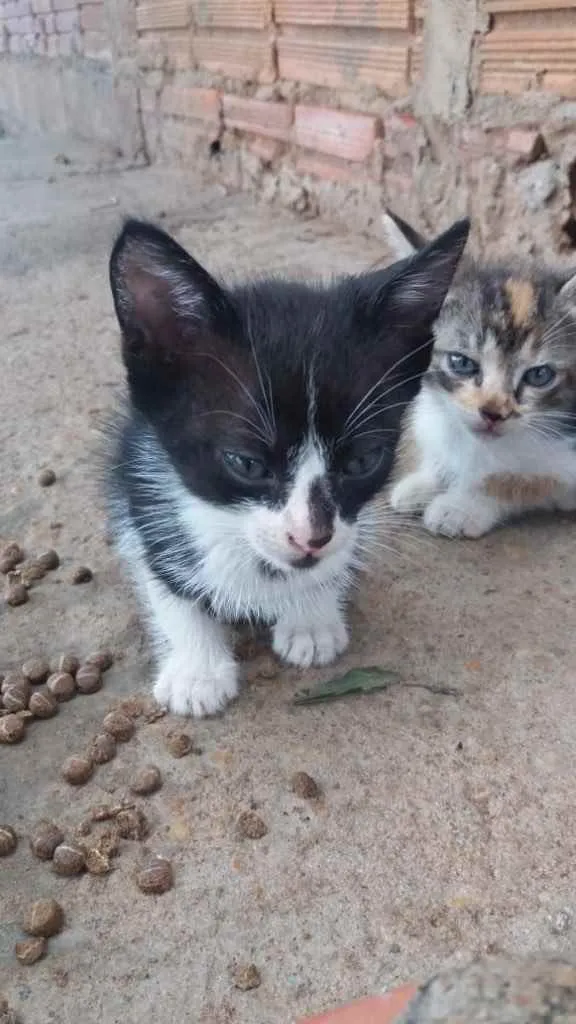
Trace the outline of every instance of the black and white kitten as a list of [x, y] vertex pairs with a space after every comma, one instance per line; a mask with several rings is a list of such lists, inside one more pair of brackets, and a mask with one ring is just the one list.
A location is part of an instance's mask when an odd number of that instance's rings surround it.
[[[512, 260], [497, 265], [464, 261], [460, 265], [434, 329], [435, 343], [430, 367], [406, 419], [395, 482], [389, 498], [395, 510], [422, 512], [424, 525], [430, 532], [453, 536], [478, 537], [512, 516], [530, 509], [576, 509], [576, 273]], [[383, 219], [386, 235], [396, 258], [405, 258], [427, 244], [412, 227], [388, 210]]]
[[440, 309], [468, 236], [469, 222], [459, 222], [414, 257], [392, 267], [328, 285], [310, 285], [271, 279], [228, 289], [220, 285], [171, 238], [153, 226], [131, 220], [124, 228], [111, 255], [110, 280], [122, 336], [130, 404], [116, 435], [109, 476], [111, 519], [118, 544], [146, 601], [158, 646], [159, 670], [154, 689], [156, 698], [175, 713], [200, 715], [218, 712], [237, 692], [239, 677], [224, 624], [247, 618], [272, 625], [274, 650], [287, 662], [299, 666], [329, 663], [349, 643], [342, 603], [378, 518], [368, 504], [385, 483], [393, 462], [403, 409], [417, 392], [431, 354], [431, 326]]

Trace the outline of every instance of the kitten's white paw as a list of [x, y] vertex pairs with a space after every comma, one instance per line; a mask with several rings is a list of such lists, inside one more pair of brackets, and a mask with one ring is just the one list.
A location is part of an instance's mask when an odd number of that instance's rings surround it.
[[425, 528], [432, 533], [450, 537], [465, 537], [471, 539], [477, 539], [492, 529], [502, 517], [498, 504], [477, 495], [456, 495], [449, 491], [436, 497], [425, 510], [423, 520]]
[[238, 676], [236, 664], [231, 660], [223, 660], [220, 667], [216, 670], [212, 664], [209, 673], [202, 670], [202, 666], [184, 655], [172, 655], [166, 661], [160, 671], [153, 689], [156, 700], [174, 714], [199, 717], [215, 714], [223, 709], [238, 693]]
[[431, 501], [438, 492], [440, 486], [429, 476], [420, 472], [410, 474], [399, 480], [393, 487], [390, 493], [389, 500], [391, 506], [394, 510], [415, 513], [423, 510], [426, 505]]
[[286, 618], [279, 621], [273, 629], [273, 649], [283, 660], [293, 665], [304, 668], [314, 665], [324, 665], [331, 662], [347, 648], [349, 640], [348, 631], [343, 619], [338, 617], [329, 622], [313, 625], [305, 625], [301, 622], [296, 622]]

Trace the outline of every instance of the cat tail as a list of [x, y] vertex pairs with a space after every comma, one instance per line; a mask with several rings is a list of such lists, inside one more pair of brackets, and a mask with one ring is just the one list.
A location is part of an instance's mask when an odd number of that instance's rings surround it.
[[382, 223], [386, 239], [394, 257], [397, 260], [408, 258], [427, 244], [427, 240], [405, 221], [387, 207], [382, 215]]

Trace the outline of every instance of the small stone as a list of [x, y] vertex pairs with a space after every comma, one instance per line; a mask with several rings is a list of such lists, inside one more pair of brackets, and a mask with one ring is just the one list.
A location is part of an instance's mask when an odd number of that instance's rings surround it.
[[4, 825], [0, 825], [0, 857], [8, 856], [15, 851], [18, 842], [15, 830], [10, 826]]
[[51, 673], [60, 672], [64, 672], [73, 676], [75, 676], [80, 664], [79, 660], [75, 655], [66, 653], [56, 656], [51, 663], [50, 667]]
[[154, 857], [145, 864], [138, 872], [136, 878], [136, 884], [141, 891], [148, 894], [162, 894], [172, 888], [174, 880], [172, 867], [170, 862], [164, 858], [160, 857]]
[[48, 689], [36, 690], [31, 696], [28, 705], [29, 709], [36, 718], [45, 719], [52, 717], [58, 712], [58, 702], [53, 694]]
[[84, 566], [80, 566], [72, 573], [71, 582], [76, 585], [90, 582], [93, 578], [93, 571], [88, 567]]
[[321, 795], [321, 790], [317, 782], [309, 775], [305, 772], [299, 771], [292, 776], [291, 783], [291, 789], [297, 796], [306, 799], [318, 799]]
[[44, 578], [46, 571], [37, 561], [32, 561], [23, 564], [19, 569], [18, 572], [19, 581], [25, 585], [27, 589], [30, 589], [34, 584]]
[[22, 667], [22, 675], [33, 685], [37, 685], [41, 684], [47, 679], [49, 672], [49, 665], [45, 658], [37, 657], [26, 660]]
[[92, 741], [89, 748], [89, 756], [94, 763], [99, 765], [109, 762], [115, 757], [117, 748], [115, 738], [108, 733], [103, 733], [96, 736]]
[[4, 674], [1, 686], [2, 695], [8, 688], [15, 686], [26, 686], [28, 681], [21, 671], [17, 670], [10, 670]]
[[2, 705], [7, 711], [14, 712], [23, 711], [28, 705], [30, 697], [30, 687], [26, 682], [24, 685], [16, 686], [10, 686], [5, 689], [2, 694]]
[[119, 838], [118, 834], [115, 828], [104, 831], [97, 840], [96, 848], [100, 851], [99, 852], [107, 857], [112, 858], [118, 855], [120, 847]]
[[233, 980], [234, 986], [242, 991], [248, 991], [259, 987], [261, 983], [261, 976], [259, 971], [255, 964], [243, 964], [237, 966], [233, 972]]
[[135, 794], [141, 796], [147, 796], [157, 791], [162, 786], [162, 778], [160, 770], [156, 766], [148, 765], [138, 770], [129, 785], [130, 790]]
[[0, 552], [0, 573], [7, 574], [13, 570], [20, 563], [24, 560], [24, 553], [21, 547], [17, 543], [13, 542], [4, 546]]
[[62, 777], [70, 784], [75, 786], [84, 785], [92, 776], [94, 769], [93, 762], [87, 758], [78, 756], [70, 756], [64, 763], [61, 770]]
[[114, 739], [120, 742], [126, 742], [133, 736], [135, 729], [133, 721], [125, 715], [119, 712], [110, 712], [105, 717], [102, 723], [102, 726], [105, 732], [114, 737]]
[[26, 728], [25, 720], [19, 717], [18, 713], [10, 713], [0, 719], [0, 743], [7, 744], [15, 744], [22, 740], [25, 734]]
[[112, 666], [114, 659], [112, 652], [108, 650], [101, 650], [103, 651], [94, 652], [85, 659], [85, 664], [96, 666], [100, 672], [105, 672]]
[[171, 731], [166, 736], [166, 746], [169, 752], [173, 757], [178, 759], [185, 756], [191, 752], [193, 748], [193, 741], [189, 734], [176, 731]]
[[559, 935], [563, 935], [567, 934], [571, 927], [572, 921], [572, 915], [570, 911], [566, 909], [562, 909], [553, 916], [550, 923], [550, 930], [552, 934]]
[[253, 811], [245, 811], [239, 817], [237, 823], [237, 830], [240, 837], [255, 840], [263, 838], [268, 833], [268, 828], [263, 820]]
[[60, 564], [60, 559], [58, 553], [53, 549], [48, 549], [36, 558], [35, 562], [46, 571], [52, 571], [58, 568]]
[[52, 859], [55, 850], [64, 840], [64, 834], [61, 828], [53, 822], [46, 820], [41, 820], [35, 828], [30, 838], [30, 847], [33, 855], [39, 859], [46, 861]]
[[120, 811], [115, 818], [115, 823], [118, 833], [122, 839], [141, 840], [147, 835], [149, 828], [147, 819], [143, 812], [138, 808], [133, 808]]
[[90, 874], [97, 875], [104, 875], [110, 873], [111, 869], [110, 859], [107, 855], [97, 848], [89, 848], [86, 853], [86, 869]]
[[85, 664], [80, 666], [76, 674], [76, 685], [79, 692], [83, 694], [91, 694], [98, 691], [102, 686], [102, 680], [100, 671], [95, 665]]
[[53, 899], [40, 899], [31, 904], [25, 913], [22, 925], [23, 929], [28, 935], [49, 938], [59, 933], [64, 925], [64, 912], [59, 903]]
[[47, 948], [47, 940], [42, 937], [34, 937], [15, 944], [15, 954], [20, 963], [27, 965], [31, 965], [35, 963], [43, 957]]
[[76, 692], [76, 683], [74, 677], [69, 673], [58, 671], [50, 675], [47, 681], [47, 688], [58, 702], [62, 702], [67, 701], [73, 698]]
[[6, 593], [6, 603], [12, 607], [18, 607], [28, 602], [29, 598], [28, 590], [23, 583], [15, 582], [11, 582]]
[[38, 482], [40, 486], [46, 488], [52, 486], [56, 481], [56, 474], [52, 469], [46, 468], [40, 472], [38, 478]]
[[55, 849], [52, 861], [53, 870], [56, 874], [64, 876], [71, 876], [79, 874], [84, 870], [86, 857], [84, 849], [78, 844], [71, 842], [63, 842]]

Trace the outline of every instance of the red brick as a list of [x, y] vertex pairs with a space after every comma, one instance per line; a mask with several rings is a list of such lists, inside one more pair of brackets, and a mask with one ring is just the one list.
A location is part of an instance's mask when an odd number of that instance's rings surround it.
[[160, 29], [179, 28], [188, 28], [190, 21], [189, 4], [184, 0], [147, 0], [147, 2], [137, 5], [136, 14], [137, 27], [139, 31]]
[[311, 152], [302, 152], [297, 155], [296, 162], [296, 170], [302, 174], [308, 174], [326, 180], [335, 181], [343, 183], [358, 182], [359, 178], [359, 170], [357, 165], [334, 157], [330, 157]]
[[213, 123], [220, 123], [220, 97], [218, 91], [213, 89], [168, 85], [164, 89], [161, 99], [161, 109], [163, 114], [192, 119], [196, 119]]
[[52, 6], [55, 11], [59, 11], [76, 10], [77, 6], [76, 0], [52, 0]]
[[375, 117], [318, 107], [298, 106], [295, 108], [294, 141], [300, 146], [344, 159], [361, 162], [368, 158], [372, 152], [378, 131], [378, 121]]
[[33, 12], [39, 14], [43, 14], [48, 13], [52, 11], [52, 5], [51, 0], [31, 0], [31, 7]]
[[366, 3], [366, 0], [275, 0], [275, 20], [279, 23], [312, 26], [336, 26], [344, 28], [379, 29], [393, 29], [408, 30], [410, 26], [410, 13], [411, 0], [387, 0], [376, 3]]
[[291, 105], [286, 103], [268, 102], [230, 95], [223, 95], [224, 122], [227, 128], [250, 132], [256, 134], [278, 139], [285, 140], [289, 139], [293, 116], [293, 109]]
[[81, 27], [84, 31], [103, 32], [105, 29], [104, 4], [89, 4], [81, 7], [80, 12], [80, 23]]
[[195, 26], [202, 28], [265, 29], [270, 23], [271, 19], [270, 0], [202, 0], [202, 2], [194, 5]]
[[191, 68], [193, 64], [191, 42], [191, 34], [187, 32], [165, 31], [157, 34], [147, 32], [139, 37], [137, 45], [139, 66], [143, 68], [156, 68], [165, 67], [170, 70], [185, 70]]
[[320, 33], [310, 30], [302, 34], [287, 30], [280, 35], [277, 41], [279, 74], [281, 78], [296, 80], [336, 89], [349, 89], [365, 84], [378, 86], [384, 91], [394, 96], [406, 94], [409, 74], [409, 48], [407, 42], [381, 42], [377, 36], [358, 37], [346, 31], [333, 32], [325, 31]]
[[255, 136], [246, 140], [246, 146], [252, 153], [266, 164], [274, 164], [279, 158], [282, 152], [282, 144], [274, 139]]
[[530, 162], [538, 159], [546, 153], [546, 144], [541, 134], [537, 129], [523, 128], [512, 129], [508, 132], [507, 147], [508, 151], [521, 161]]
[[63, 11], [56, 14], [56, 30], [60, 33], [66, 33], [71, 32], [78, 27], [78, 10], [70, 10], [68, 11]]
[[193, 39], [193, 53], [196, 61], [209, 70], [233, 78], [261, 82], [272, 82], [275, 77], [272, 43], [267, 33], [233, 33], [220, 31], [208, 34], [195, 32]]

